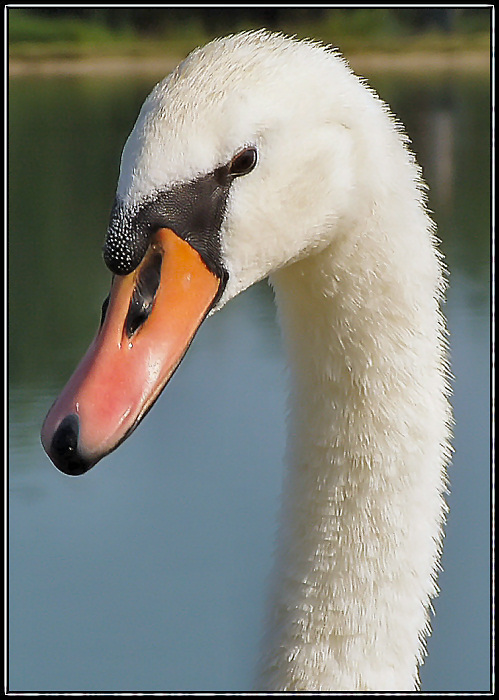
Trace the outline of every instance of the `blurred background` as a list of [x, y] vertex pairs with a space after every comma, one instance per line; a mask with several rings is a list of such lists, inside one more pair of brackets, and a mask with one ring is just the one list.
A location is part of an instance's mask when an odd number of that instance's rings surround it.
[[490, 9], [485, 6], [463, 8], [441, 7], [347, 8], [264, 6], [172, 7], [58, 7], [24, 8], [10, 9], [8, 14], [10, 56], [18, 59], [37, 60], [44, 57], [58, 58], [119, 55], [148, 56], [155, 55], [181, 57], [195, 46], [222, 34], [263, 27], [303, 37], [310, 37], [340, 46], [342, 50], [359, 52], [378, 51], [406, 54], [411, 51], [463, 51], [480, 50], [488, 52], [490, 47]]
[[455, 455], [450, 471], [449, 516], [427, 660], [420, 672], [424, 692], [481, 692], [491, 688], [490, 380], [491, 120], [490, 62], [491, 12], [489, 7], [458, 8], [114, 7], [9, 8], [8, 171], [8, 429], [9, 487], [8, 690], [18, 692], [251, 691], [262, 629], [284, 466], [286, 373], [271, 289], [263, 282], [244, 293], [203, 325], [187, 356], [154, 409], [125, 444], [84, 477], [72, 480], [55, 471], [41, 450], [39, 433], [43, 417], [92, 339], [111, 280], [100, 255], [117, 179], [121, 150], [142, 103], [154, 84], [195, 46], [224, 33], [263, 27], [322, 40], [339, 48], [404, 123], [430, 188], [429, 200], [449, 270], [449, 292], [444, 311], [448, 320], [454, 381]]

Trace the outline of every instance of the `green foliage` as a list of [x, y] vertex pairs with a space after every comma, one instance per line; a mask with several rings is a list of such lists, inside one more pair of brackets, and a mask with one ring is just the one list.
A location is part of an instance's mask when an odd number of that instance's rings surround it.
[[15, 8], [8, 8], [9, 41], [11, 56], [42, 56], [50, 53], [68, 56], [91, 52], [105, 54], [113, 53], [144, 54], [164, 52], [166, 41], [170, 53], [180, 57], [195, 45], [203, 43], [214, 36], [246, 29], [265, 27], [304, 37], [314, 38], [339, 46], [344, 50], [365, 50], [404, 51], [414, 47], [425, 50], [424, 38], [429, 38], [428, 49], [442, 48], [460, 49], [464, 40], [477, 46], [477, 36], [482, 38], [480, 46], [485, 46], [490, 35], [491, 15], [489, 8], [401, 7], [376, 7], [348, 8], [264, 6], [183, 6], [130, 7], [126, 6]]
[[106, 42], [114, 38], [131, 36], [131, 30], [111, 30], [108, 26], [97, 19], [86, 19], [75, 16], [64, 15], [60, 16], [40, 16], [27, 10], [12, 8], [8, 14], [8, 24], [9, 40], [10, 44], [23, 43], [40, 43], [44, 44], [56, 42], [95, 43]]
[[388, 8], [364, 8], [353, 11], [350, 9], [342, 9], [328, 12], [327, 19], [325, 25], [328, 31], [337, 36], [344, 37], [360, 37], [367, 38], [383, 36], [389, 36], [401, 32], [401, 25], [396, 15]]

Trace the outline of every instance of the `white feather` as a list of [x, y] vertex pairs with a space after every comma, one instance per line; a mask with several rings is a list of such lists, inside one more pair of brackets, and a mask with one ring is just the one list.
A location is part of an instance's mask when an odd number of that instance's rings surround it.
[[157, 85], [145, 103], [124, 150], [117, 196], [125, 206], [135, 207], [169, 185], [193, 179], [228, 161], [243, 145], [256, 145], [260, 160], [252, 173], [233, 182], [222, 231], [223, 257], [231, 277], [218, 307], [259, 279], [271, 275], [293, 376], [290, 410], [289, 459], [270, 615], [259, 690], [409, 691], [418, 686], [418, 665], [424, 658], [430, 600], [436, 593], [435, 577], [441, 546], [446, 466], [449, 456], [449, 411], [444, 323], [439, 308], [444, 287], [440, 257], [436, 250], [432, 223], [426, 212], [420, 172], [390, 111], [336, 53], [312, 42], [302, 42], [261, 31], [219, 39], [192, 53], [172, 75]]

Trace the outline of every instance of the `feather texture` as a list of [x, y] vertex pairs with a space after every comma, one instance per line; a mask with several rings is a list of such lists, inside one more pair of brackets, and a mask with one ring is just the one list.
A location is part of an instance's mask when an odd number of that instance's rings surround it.
[[446, 466], [449, 459], [450, 410], [444, 321], [439, 309], [445, 288], [442, 262], [425, 202], [425, 187], [400, 125], [377, 95], [355, 76], [337, 53], [321, 45], [260, 31], [226, 37], [194, 51], [170, 76], [157, 85], [145, 103], [124, 150], [117, 196], [121, 206], [132, 211], [167, 187], [195, 179], [229, 161], [242, 147], [255, 146], [259, 160], [252, 173], [233, 182], [221, 231], [222, 250], [229, 281], [217, 309], [252, 284], [269, 275], [274, 288], [292, 376], [287, 471], [267, 633], [258, 690], [410, 691], [418, 686], [418, 666], [424, 658], [430, 600], [437, 593], [436, 580], [445, 511]]

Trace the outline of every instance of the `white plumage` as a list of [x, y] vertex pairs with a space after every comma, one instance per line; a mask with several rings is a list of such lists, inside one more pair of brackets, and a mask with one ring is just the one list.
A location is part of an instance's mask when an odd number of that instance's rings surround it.
[[299, 42], [279, 35], [257, 32], [229, 36], [194, 51], [170, 76], [156, 86], [145, 103], [124, 150], [117, 195], [122, 205], [133, 210], [168, 185], [191, 180], [224, 164], [244, 146], [256, 146], [259, 160], [254, 172], [233, 182], [222, 229], [223, 260], [230, 278], [217, 308], [258, 280], [271, 275], [292, 374], [287, 473], [269, 618], [258, 690], [412, 691], [418, 684], [418, 665], [423, 658], [430, 600], [436, 593], [435, 577], [441, 545], [450, 414], [447, 397], [445, 330], [439, 306], [444, 288], [441, 263], [426, 209], [420, 172], [396, 122], [382, 102], [334, 52], [312, 42]]

